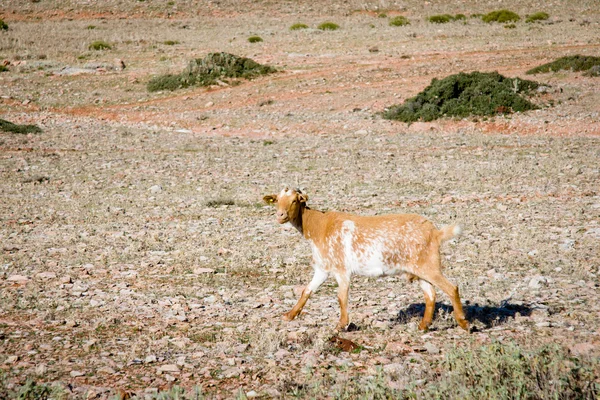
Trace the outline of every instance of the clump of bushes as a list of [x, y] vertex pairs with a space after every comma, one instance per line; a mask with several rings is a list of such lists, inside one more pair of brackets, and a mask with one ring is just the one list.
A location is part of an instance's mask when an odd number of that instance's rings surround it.
[[309, 28], [309, 26], [303, 23], [296, 23], [291, 26], [290, 27], [289, 29], [293, 31], [296, 30], [300, 30]]
[[104, 50], [108, 50], [112, 48], [112, 46], [106, 42], [101, 40], [99, 40], [91, 43], [88, 47], [89, 50], [98, 50], [96, 51]]
[[332, 31], [337, 30], [341, 27], [337, 24], [332, 22], [324, 22], [319, 25], [318, 24], [318, 29], [323, 30], [327, 30]]
[[162, 43], [165, 45], [171, 46], [181, 43], [178, 41], [171, 40], [167, 40]]
[[594, 65], [594, 66], [584, 73], [583, 75], [591, 77], [600, 77], [600, 65]]
[[406, 100], [403, 104], [392, 106], [382, 114], [384, 118], [403, 121], [409, 123], [417, 121], [431, 121], [443, 117], [491, 116], [505, 113], [526, 111], [537, 108], [534, 104], [521, 96], [521, 94], [527, 94], [539, 86], [536, 82], [514, 78], [507, 78], [496, 72], [487, 73], [483, 72], [454, 74], [440, 80], [433, 79], [430, 85], [416, 96]]
[[487, 23], [496, 22], [501, 23], [512, 22], [516, 22], [520, 20], [520, 16], [514, 12], [506, 9], [496, 10], [484, 15], [482, 18], [483, 21]]
[[8, 30], [8, 25], [5, 23], [3, 19], [0, 19], [0, 30]]
[[410, 24], [410, 22], [406, 17], [402, 16], [397, 16], [390, 19], [389, 24], [391, 26], [405, 26]]
[[41, 133], [43, 131], [36, 125], [26, 125], [28, 124], [21, 125], [15, 124], [6, 120], [0, 119], [0, 131], [21, 134], [37, 133]]
[[576, 55], [572, 56], [568, 56], [562, 57], [552, 62], [538, 66], [527, 71], [526, 74], [532, 74], [552, 72], [556, 72], [562, 70], [571, 70], [575, 72], [591, 70], [590, 69], [595, 66], [600, 66], [600, 57]]
[[251, 79], [261, 75], [264, 75], [276, 72], [275, 68], [257, 63], [251, 59], [237, 56], [232, 54], [222, 52], [220, 53], [210, 53], [205, 58], [192, 60], [183, 72], [175, 75], [171, 74], [157, 76], [153, 78], [148, 82], [147, 87], [148, 91], [173, 90], [193, 86], [206, 86], [217, 84], [219, 80], [226, 81], [227, 78], [238, 78]]
[[252, 36], [247, 39], [249, 41], [247, 42], [254, 43], [261, 42], [264, 40], [261, 37], [257, 36]]
[[447, 23], [452, 21], [463, 20], [467, 17], [463, 14], [449, 15], [451, 14], [441, 14], [439, 15], [435, 15], [428, 17], [428, 21], [432, 23], [443, 24], [443, 23]]
[[548, 20], [550, 16], [548, 13], [544, 12], [537, 12], [533, 14], [526, 17], [526, 23], [530, 23], [539, 21]]
[[0, 64], [0, 72], [5, 72], [9, 71], [8, 67], [6, 65]]

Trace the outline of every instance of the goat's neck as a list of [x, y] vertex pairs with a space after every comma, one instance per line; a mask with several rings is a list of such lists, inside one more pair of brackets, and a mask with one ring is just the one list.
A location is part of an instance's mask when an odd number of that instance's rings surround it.
[[292, 225], [307, 239], [309, 239], [317, 234], [321, 230], [322, 220], [323, 213], [319, 211], [311, 209], [307, 207], [302, 207], [296, 219], [292, 221]]

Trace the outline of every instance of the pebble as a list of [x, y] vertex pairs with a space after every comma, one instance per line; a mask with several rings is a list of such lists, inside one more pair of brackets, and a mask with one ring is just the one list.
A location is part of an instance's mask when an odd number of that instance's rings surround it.
[[440, 349], [432, 343], [430, 342], [426, 342], [423, 347], [424, 347], [426, 351], [430, 354], [438, 354], [440, 353]]
[[149, 188], [149, 189], [152, 194], [157, 194], [163, 191], [162, 186], [158, 185], [154, 185]]
[[159, 367], [158, 368], [158, 372], [161, 373], [178, 373], [179, 371], [179, 367], [175, 364], [166, 364]]
[[543, 276], [539, 275], [540, 276], [536, 276], [531, 279], [528, 285], [529, 288], [534, 289], [539, 289], [547, 283], [547, 278]]
[[84, 376], [85, 374], [86, 373], [79, 371], [73, 370], [70, 372], [70, 376], [75, 378], [76, 377]]
[[25, 283], [30, 279], [26, 276], [22, 275], [10, 275], [7, 280], [11, 282], [24, 283]]

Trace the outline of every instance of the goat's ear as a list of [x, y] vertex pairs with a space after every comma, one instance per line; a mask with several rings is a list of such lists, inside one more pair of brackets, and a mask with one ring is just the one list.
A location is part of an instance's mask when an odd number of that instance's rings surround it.
[[263, 200], [268, 204], [273, 204], [277, 202], [277, 195], [267, 195], [263, 197]]
[[298, 198], [301, 203], [307, 203], [308, 199], [308, 195], [303, 193], [301, 193]]

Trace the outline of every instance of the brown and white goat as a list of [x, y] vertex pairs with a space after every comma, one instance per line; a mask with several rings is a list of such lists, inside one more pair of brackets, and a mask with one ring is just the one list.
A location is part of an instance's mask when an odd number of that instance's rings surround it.
[[426, 330], [432, 322], [434, 311], [436, 294], [433, 286], [438, 287], [451, 298], [455, 318], [462, 329], [469, 330], [460, 300], [458, 288], [448, 281], [441, 272], [440, 250], [441, 243], [452, 238], [461, 232], [456, 224], [437, 230], [433, 223], [421, 216], [413, 214], [403, 214], [372, 216], [362, 216], [330, 211], [325, 213], [310, 209], [306, 204], [309, 197], [299, 190], [291, 190], [286, 188], [277, 195], [266, 195], [263, 200], [270, 204], [276, 204], [277, 212], [277, 221], [281, 224], [289, 222], [308, 240], [312, 248], [314, 275], [295, 306], [282, 317], [286, 320], [293, 320], [300, 313], [311, 294], [318, 289], [331, 273], [338, 282], [338, 296], [341, 312], [338, 329], [345, 329], [349, 323], [348, 310], [348, 297], [351, 275], [375, 276], [405, 274], [410, 281], [417, 279], [424, 293], [426, 306], [423, 318], [419, 325], [419, 329]]

